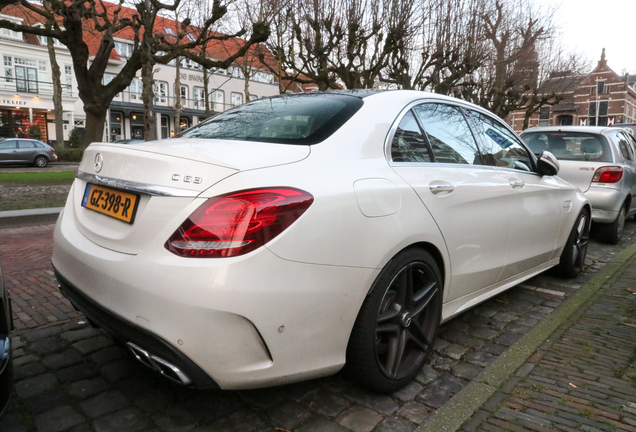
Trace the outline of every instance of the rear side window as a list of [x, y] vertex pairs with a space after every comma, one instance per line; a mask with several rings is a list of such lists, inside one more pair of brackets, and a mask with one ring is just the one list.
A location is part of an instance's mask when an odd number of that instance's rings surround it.
[[629, 138], [623, 133], [621, 132], [616, 134], [617, 135], [617, 139], [619, 143], [619, 147], [623, 158], [630, 161], [634, 161], [634, 156], [632, 148], [629, 142]]
[[391, 153], [393, 162], [431, 162], [429, 150], [420, 128], [412, 112], [410, 110], [402, 119], [397, 129], [392, 142]]
[[16, 149], [16, 141], [12, 140], [7, 141], [1, 142], [0, 143], [0, 150]]
[[465, 118], [459, 109], [453, 106], [435, 103], [427, 103], [414, 107], [414, 111], [423, 127], [434, 156], [435, 162], [442, 163], [475, 164], [481, 164], [481, 160], [475, 140]]
[[334, 94], [306, 95], [304, 96], [284, 96], [257, 100], [220, 114], [182, 133], [180, 137], [187, 138], [237, 140], [301, 145], [318, 143], [329, 137], [357, 112], [363, 104], [362, 99], [351, 96]]
[[554, 154], [558, 159], [565, 160], [581, 161], [612, 162], [611, 152], [608, 141], [603, 135], [584, 132], [578, 132], [556, 131], [554, 132], [530, 132], [522, 134], [522, 138], [534, 153], [538, 155], [541, 151], [546, 150]]

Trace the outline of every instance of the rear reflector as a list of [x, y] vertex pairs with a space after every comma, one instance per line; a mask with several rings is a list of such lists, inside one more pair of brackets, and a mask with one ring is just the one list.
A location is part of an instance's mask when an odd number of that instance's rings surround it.
[[621, 180], [623, 173], [623, 168], [618, 166], [605, 166], [597, 169], [593, 177], [592, 182], [605, 183], [615, 183]]
[[235, 192], [211, 198], [196, 210], [192, 214], [175, 232], [165, 244], [166, 249], [179, 256], [198, 258], [212, 258], [238, 256], [252, 251], [267, 243], [286, 229], [302, 215], [313, 202], [313, 196], [302, 190], [278, 187], [257, 189]]

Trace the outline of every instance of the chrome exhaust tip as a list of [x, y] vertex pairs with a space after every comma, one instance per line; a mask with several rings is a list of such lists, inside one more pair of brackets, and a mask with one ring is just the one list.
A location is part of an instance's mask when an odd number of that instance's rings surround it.
[[127, 342], [126, 344], [133, 355], [138, 361], [169, 379], [179, 384], [188, 385], [192, 383], [191, 379], [186, 376], [178, 367], [157, 356], [152, 354], [131, 342]]

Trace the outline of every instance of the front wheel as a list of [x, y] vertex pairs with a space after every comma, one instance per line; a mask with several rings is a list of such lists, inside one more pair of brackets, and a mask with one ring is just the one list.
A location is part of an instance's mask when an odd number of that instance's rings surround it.
[[601, 224], [599, 228], [599, 234], [600, 240], [605, 243], [615, 245], [620, 241], [624, 228], [626, 217], [626, 213], [625, 206], [622, 206], [616, 219], [614, 222], [607, 224]]
[[38, 156], [34, 161], [34, 166], [41, 168], [43, 168], [47, 166], [48, 164], [48, 159], [44, 156]]
[[364, 386], [379, 392], [390, 392], [398, 390], [410, 382], [417, 374], [428, 360], [432, 352], [433, 345], [441, 319], [442, 292], [443, 286], [438, 265], [429, 253], [420, 249], [410, 249], [400, 253], [390, 261], [380, 273], [362, 306], [352, 332], [347, 350], [347, 371]]
[[588, 209], [583, 209], [577, 218], [562, 252], [558, 266], [556, 268], [557, 273], [561, 276], [569, 278], [574, 278], [582, 271], [586, 256], [589, 238], [590, 224], [590, 217]]

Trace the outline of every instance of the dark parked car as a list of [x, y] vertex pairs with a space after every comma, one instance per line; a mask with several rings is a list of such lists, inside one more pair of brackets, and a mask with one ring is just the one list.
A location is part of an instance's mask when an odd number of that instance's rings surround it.
[[10, 333], [12, 329], [12, 317], [9, 297], [4, 287], [1, 270], [0, 272], [0, 417], [5, 410], [8, 404], [13, 385], [13, 372], [12, 357], [10, 339]]
[[58, 158], [53, 148], [47, 144], [38, 140], [21, 138], [8, 138], [0, 141], [0, 164], [27, 164], [42, 168], [47, 166], [50, 162], [57, 161]]

